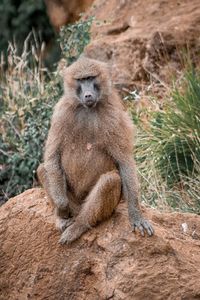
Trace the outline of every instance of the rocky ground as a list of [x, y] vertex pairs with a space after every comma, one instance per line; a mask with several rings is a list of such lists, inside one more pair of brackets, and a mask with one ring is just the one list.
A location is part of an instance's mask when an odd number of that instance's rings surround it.
[[200, 217], [194, 214], [164, 213], [148, 208], [143, 208], [145, 216], [150, 219], [155, 229], [155, 237], [142, 237], [138, 234], [133, 233], [129, 224], [126, 204], [121, 202], [111, 219], [99, 225], [84, 235], [75, 244], [60, 246], [58, 242], [60, 234], [55, 228], [52, 210], [42, 189], [38, 188], [29, 190], [10, 200], [0, 208], [0, 290], [0, 300], [44, 299], [53, 300], [64, 300], [74, 299], [78, 300], [133, 299], [189, 299], [200, 299]]

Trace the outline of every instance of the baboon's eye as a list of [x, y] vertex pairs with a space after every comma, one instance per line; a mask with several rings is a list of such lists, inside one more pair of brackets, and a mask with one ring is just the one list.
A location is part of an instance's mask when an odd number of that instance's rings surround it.
[[89, 76], [87, 77], [82, 78], [78, 79], [77, 78], [77, 82], [81, 83], [85, 81], [91, 81], [95, 79], [95, 76]]
[[87, 76], [89, 77], [85, 77], [81, 80], [90, 81], [94, 80], [94, 78], [96, 77], [92, 76]]
[[92, 80], [96, 77], [92, 76], [90, 76], [85, 79], [89, 80]]
[[78, 85], [77, 90], [76, 90], [78, 95], [80, 95], [82, 90], [80, 85]]
[[99, 92], [100, 90], [100, 86], [96, 83], [94, 83], [94, 89]]

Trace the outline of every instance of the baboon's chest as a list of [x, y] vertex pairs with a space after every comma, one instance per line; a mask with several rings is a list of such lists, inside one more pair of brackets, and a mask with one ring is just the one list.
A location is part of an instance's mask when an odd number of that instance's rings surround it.
[[80, 177], [84, 175], [88, 172], [88, 169], [93, 172], [97, 172], [97, 168], [98, 169], [100, 164], [105, 164], [106, 159], [106, 155], [103, 149], [99, 143], [95, 143], [95, 141], [93, 140], [83, 140], [78, 143], [73, 142], [66, 148], [65, 149], [62, 155], [62, 164], [67, 173], [72, 176]]
[[69, 149], [65, 149], [62, 155], [62, 166], [65, 172], [67, 179], [72, 187], [76, 190], [78, 194], [82, 192], [90, 189], [90, 187], [94, 185], [100, 176], [102, 174], [112, 170], [115, 168], [114, 162], [103, 149], [101, 144], [98, 143], [93, 140], [83, 140], [78, 144], [72, 142], [68, 148]]
[[93, 184], [97, 181], [101, 174], [105, 173], [114, 169], [115, 165], [112, 158], [108, 154], [105, 148], [106, 143], [106, 139], [108, 139], [108, 128], [106, 132], [104, 124], [101, 119], [97, 113], [91, 115], [81, 111], [75, 115], [76, 121], [73, 125], [73, 128], [70, 123], [67, 125], [66, 132], [66, 139], [63, 140], [63, 150], [61, 160], [62, 166], [65, 172], [68, 181], [73, 188], [81, 191], [89, 189]]

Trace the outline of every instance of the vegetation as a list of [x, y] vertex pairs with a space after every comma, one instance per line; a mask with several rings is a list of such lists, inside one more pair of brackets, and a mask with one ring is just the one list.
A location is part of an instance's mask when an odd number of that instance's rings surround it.
[[0, 90], [1, 96], [1, 107], [0, 111], [1, 119], [1, 130], [2, 136], [0, 142], [0, 163], [2, 167], [0, 178], [0, 183], [3, 194], [1, 196], [6, 198], [19, 193], [31, 186], [33, 182], [36, 168], [42, 157], [42, 151], [43, 145], [47, 132], [49, 124], [49, 120], [53, 106], [60, 95], [61, 91], [60, 84], [56, 76], [53, 74], [48, 75], [46, 71], [42, 69], [37, 61], [32, 64], [28, 63], [30, 54], [33, 59], [33, 54], [24, 53], [21, 57], [15, 56], [15, 48], [10, 48], [8, 58], [10, 62], [2, 80], [2, 85]]
[[81, 54], [83, 51], [86, 45], [88, 45], [90, 41], [90, 30], [94, 17], [90, 17], [84, 21], [78, 22], [75, 23], [69, 26], [65, 26], [61, 27], [60, 34], [60, 38], [59, 40], [63, 58], [65, 58], [69, 64], [73, 63]]
[[200, 71], [189, 70], [185, 75], [180, 85], [175, 85], [171, 93], [171, 97], [165, 101], [163, 109], [153, 112], [145, 111], [148, 120], [148, 124], [142, 122], [140, 116], [134, 112], [133, 119], [137, 121], [139, 127], [137, 140], [136, 155], [140, 172], [143, 191], [142, 196], [144, 200], [152, 205], [165, 207], [168, 206], [178, 209], [200, 212], [200, 117]]
[[[45, 4], [43, 0], [36, 0], [38, 1], [30, 0], [17, 0], [19, 1], [11, 0], [2, 0], [0, 3], [0, 16], [1, 14], [0, 23], [1, 32], [0, 35], [0, 52], [3, 52], [6, 57], [9, 41], [16, 45], [16, 51], [20, 54], [23, 48], [23, 42], [31, 31], [34, 31], [35, 35], [36, 35], [40, 42], [44, 42], [48, 43], [55, 37], [55, 33], [51, 25], [50, 25], [48, 17], [46, 13], [46, 9]], [[34, 35], [32, 35], [31, 40], [34, 41]]]
[[[42, 159], [43, 148], [49, 126], [52, 109], [62, 94], [62, 81], [57, 71], [53, 73], [43, 68], [41, 59], [42, 51], [37, 51], [37, 46], [32, 43], [31, 52], [28, 50], [27, 43], [29, 42], [27, 38], [24, 44], [22, 55], [18, 56], [16, 46], [10, 44], [8, 50], [8, 66], [6, 71], [1, 70], [0, 105], [0, 116], [2, 121], [0, 123], [0, 131], [1, 135], [0, 142], [0, 169], [1, 167], [0, 179], [1, 199], [6, 199], [19, 193], [32, 186], [35, 179], [35, 172], [39, 163]], [[61, 46], [65, 44], [65, 33], [67, 34], [68, 40], [68, 44], [67, 48], [63, 48], [63, 56], [68, 59], [68, 63], [72, 61], [71, 49], [77, 49], [73, 53], [73, 60], [79, 56], [89, 41], [89, 32], [92, 20], [92, 19], [81, 21], [62, 29], [60, 39]], [[70, 33], [74, 36], [72, 40]], [[37, 56], [39, 52], [41, 56]]]
[[[172, 95], [172, 102], [168, 103], [163, 111], [155, 113], [151, 123], [151, 134], [149, 137], [151, 142], [146, 152], [146, 156], [150, 154], [149, 151], [154, 153], [156, 158], [155, 163], [161, 174], [168, 184], [168, 185], [172, 185], [177, 182], [181, 181], [186, 177], [196, 176], [198, 173], [196, 163], [200, 161], [200, 104], [200, 75], [192, 71], [187, 73], [184, 79], [182, 91], [180, 87], [173, 90]], [[144, 143], [145, 138], [143, 140]]]
[[[136, 91], [132, 92], [124, 99], [138, 129], [135, 153], [138, 165], [142, 191], [142, 200], [151, 205], [162, 209], [169, 208], [200, 213], [200, 75], [200, 71], [190, 69], [179, 83], [174, 84], [170, 95], [165, 99], [163, 109], [138, 108], [141, 102], [141, 95]], [[48, 130], [53, 107], [62, 93], [62, 84], [58, 71], [51, 72], [43, 67], [42, 60], [42, 49], [38, 52], [38, 44], [31, 42], [31, 49], [27, 46], [30, 42], [28, 37], [24, 43], [22, 54], [18, 56], [17, 45], [10, 44], [7, 51], [8, 63], [7, 71], [3, 71], [4, 65], [0, 66], [1, 85], [0, 90], [0, 115], [1, 119], [0, 126], [0, 187], [2, 191], [0, 198], [6, 199], [23, 191], [32, 186], [35, 180], [35, 171], [42, 158], [44, 143]], [[88, 19], [63, 28], [62, 27], [59, 40], [62, 51], [62, 55], [69, 64], [76, 60], [90, 40], [90, 30], [93, 18]], [[158, 106], [158, 102], [155, 97], [148, 97], [148, 101]]]

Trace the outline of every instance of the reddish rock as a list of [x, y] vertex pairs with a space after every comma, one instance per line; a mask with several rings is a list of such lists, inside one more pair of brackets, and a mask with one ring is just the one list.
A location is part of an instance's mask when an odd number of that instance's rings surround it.
[[[43, 190], [38, 188], [29, 190], [10, 200], [4, 205], [0, 207], [0, 289], [0, 300], [42, 299], [55, 300], [73, 299], [78, 300], [112, 299], [116, 300], [127, 299], [133, 300], [142, 299], [200, 299], [200, 216], [191, 214], [171, 213], [161, 213], [154, 209], [143, 208], [145, 216], [150, 219], [155, 229], [155, 236], [151, 238], [143, 238], [139, 235], [132, 232], [128, 220], [126, 204], [121, 202], [112, 218], [89, 231], [76, 242], [69, 246], [62, 246], [58, 244], [59, 234], [55, 228], [51, 207], [48, 203]], [[187, 229], [184, 234], [183, 227]]]
[[198, 54], [200, 50], [200, 0], [194, 0], [190, 1], [186, 0], [172, 0], [168, 1], [162, 0], [137, 0], [133, 1], [129, 0], [112, 0], [108, 1], [96, 0], [93, 5], [87, 12], [88, 15], [93, 15], [100, 21], [100, 25], [94, 25], [92, 29], [92, 43], [87, 47], [86, 52], [90, 57], [109, 62], [112, 67], [112, 72], [114, 83], [121, 88], [129, 88], [138, 84], [142, 85], [153, 81], [165, 86], [172, 80], [173, 73], [178, 76], [180, 71], [185, 65], [184, 61], [186, 52], [191, 58], [195, 64], [199, 64]]
[[51, 24], [57, 29], [61, 26], [66, 25], [64, 24], [69, 23], [73, 22], [79, 18], [81, 13], [82, 13], [92, 4], [93, 0], [72, 0], [74, 1], [68, 0], [45, 0], [45, 3], [47, 8], [47, 12], [49, 16]]

